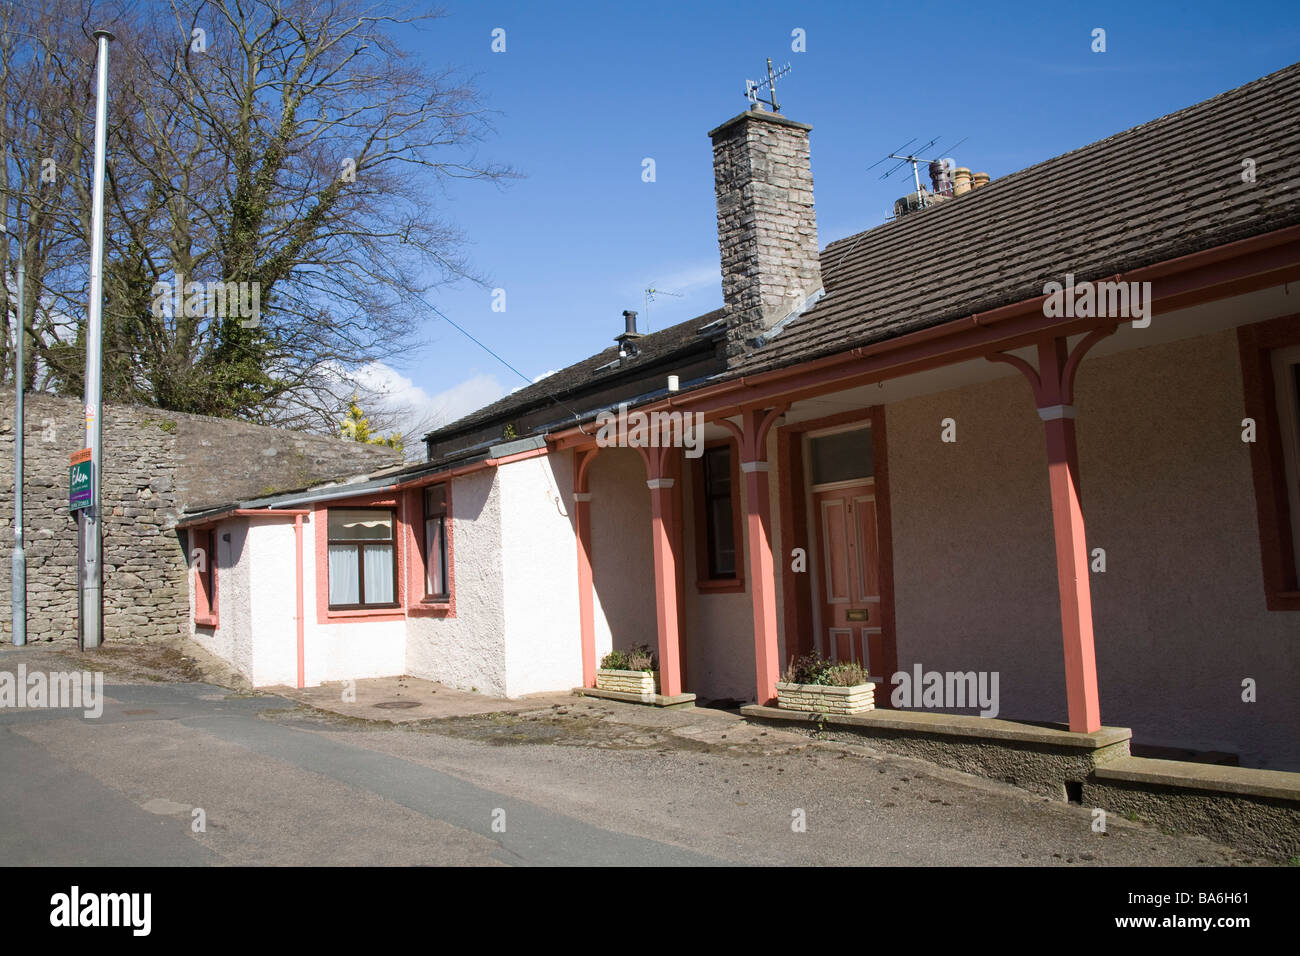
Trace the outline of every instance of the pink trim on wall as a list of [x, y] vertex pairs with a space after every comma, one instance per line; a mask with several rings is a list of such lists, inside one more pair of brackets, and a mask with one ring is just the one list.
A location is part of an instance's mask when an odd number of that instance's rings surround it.
[[192, 567], [191, 571], [195, 598], [194, 607], [194, 622], [195, 626], [215, 629], [219, 627], [219, 594], [216, 525], [193, 529], [190, 534], [203, 537], [201, 546], [205, 553], [206, 566], [209, 572], [210, 589], [204, 584], [202, 576], [197, 568]]
[[254, 518], [267, 517], [276, 518], [310, 514], [310, 509], [246, 509], [234, 508], [211, 515], [207, 515], [177, 522], [176, 527], [181, 528], [200, 527], [207, 526], [216, 521], [231, 517], [245, 517]]
[[487, 459], [481, 465], [485, 467], [498, 467], [502, 465], [547, 455], [550, 450], [547, 446], [542, 448], [532, 449], [496, 458]]
[[709, 577], [707, 493], [703, 455], [691, 462], [690, 472], [692, 481], [696, 575], [696, 591], [703, 594], [741, 593], [746, 589], [745, 570], [747, 562], [742, 539], [745, 527], [741, 504], [740, 448], [734, 437], [705, 441], [705, 452], [718, 447], [729, 447], [732, 513], [735, 559], [735, 576], [729, 579]]
[[594, 615], [594, 581], [591, 560], [592, 548], [591, 537], [592, 529], [588, 474], [597, 451], [593, 449], [575, 451], [574, 470], [574, 511], [577, 543], [578, 591], [583, 682], [583, 687], [594, 687], [596, 678], [596, 661]]
[[305, 632], [304, 609], [304, 563], [303, 540], [303, 516], [295, 513], [295, 563], [296, 585], [296, 641], [297, 663], [297, 686], [300, 690], [305, 687]]
[[[405, 564], [409, 599], [405, 604], [408, 615], [424, 617], [456, 618], [455, 562], [454, 557], [454, 507], [452, 481], [439, 476], [439, 480], [428, 481], [421, 485], [407, 488], [403, 494], [402, 516], [403, 534], [407, 544]], [[435, 484], [445, 484], [447, 516], [445, 533], [447, 553], [448, 601], [438, 601], [425, 597], [425, 558], [421, 538], [423, 530], [423, 488]]]
[[1300, 579], [1296, 565], [1281, 431], [1276, 398], [1276, 386], [1270, 353], [1274, 350], [1300, 344], [1300, 314], [1293, 314], [1237, 328], [1244, 391], [1245, 413], [1256, 421], [1258, 428], [1257, 440], [1249, 445], [1261, 552], [1263, 584], [1267, 609], [1271, 611], [1300, 611]]

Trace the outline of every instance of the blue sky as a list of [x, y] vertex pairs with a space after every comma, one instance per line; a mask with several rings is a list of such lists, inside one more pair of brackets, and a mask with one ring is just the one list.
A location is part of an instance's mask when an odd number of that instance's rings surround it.
[[[506, 293], [506, 312], [493, 312], [491, 291], [466, 282], [436, 289], [429, 300], [531, 379], [611, 345], [627, 308], [646, 314], [643, 290], [649, 286], [681, 294], [657, 298], [649, 308], [649, 326], [656, 330], [721, 306], [709, 130], [745, 108], [744, 80], [761, 76], [766, 56], [794, 69], [777, 87], [783, 115], [810, 124], [819, 239], [822, 245], [886, 221], [894, 200], [911, 189], [908, 168], [883, 182], [867, 167], [911, 138], [942, 137], [938, 150], [963, 165], [998, 177], [1223, 92], [1300, 59], [1300, 31], [1293, 4], [1262, 2], [1227, 8], [1215, 3], [985, 3], [980, 5], [848, 3], [514, 3], [449, 1], [446, 16], [407, 34], [408, 47], [438, 66], [456, 66], [472, 76], [494, 114], [495, 134], [479, 148], [482, 157], [513, 165], [526, 177], [503, 187], [473, 182], [452, 184], [444, 202], [445, 214], [466, 232], [472, 264]], [[454, 418], [522, 384], [521, 380], [445, 322], [431, 315], [418, 348], [408, 352], [391, 377], [396, 397]], [[491, 52], [493, 29], [506, 30], [506, 53]], [[1106, 30], [1106, 53], [1092, 53], [1092, 30]], [[795, 28], [806, 31], [806, 53], [790, 49]], [[642, 181], [642, 160], [655, 159], [656, 182]], [[966, 137], [957, 151], [942, 148]]]

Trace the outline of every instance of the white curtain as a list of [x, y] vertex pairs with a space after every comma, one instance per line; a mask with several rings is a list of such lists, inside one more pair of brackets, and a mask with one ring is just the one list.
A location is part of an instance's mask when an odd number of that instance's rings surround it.
[[332, 544], [329, 548], [329, 602], [332, 606], [360, 604], [359, 577], [359, 567], [356, 547], [347, 545], [339, 546]]
[[394, 602], [393, 559], [392, 545], [372, 545], [366, 547], [364, 552], [366, 595], [366, 604], [378, 604]]
[[442, 517], [425, 521], [427, 569], [426, 594], [439, 595], [445, 593], [443, 562]]

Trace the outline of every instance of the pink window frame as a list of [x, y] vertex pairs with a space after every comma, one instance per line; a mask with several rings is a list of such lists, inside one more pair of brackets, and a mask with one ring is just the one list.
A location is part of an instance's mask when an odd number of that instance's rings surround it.
[[[418, 486], [404, 490], [403, 497], [403, 510], [410, 518], [404, 522], [404, 538], [409, 559], [406, 564], [406, 593], [412, 596], [406, 604], [407, 612], [413, 616], [452, 618], [456, 617], [456, 594], [454, 548], [455, 542], [454, 519], [453, 484], [449, 477], [438, 480], [425, 482]], [[423, 541], [423, 496], [425, 487], [442, 483], [446, 489], [446, 525], [445, 529], [448, 596], [445, 600], [425, 597], [425, 561]]]
[[[313, 531], [315, 550], [317, 617], [318, 623], [333, 623], [347, 621], [388, 621], [405, 619], [408, 601], [407, 575], [402, 572], [409, 549], [408, 522], [404, 515], [406, 511], [406, 496], [393, 497], [389, 492], [381, 496], [361, 497], [324, 503], [313, 506], [310, 520]], [[388, 508], [394, 511], [396, 524], [394, 539], [398, 572], [396, 576], [397, 607], [374, 609], [367, 608], [340, 610], [330, 609], [328, 591], [328, 512], [332, 508]]]
[[195, 600], [194, 607], [194, 622], [196, 626], [215, 628], [219, 627], [219, 596], [217, 550], [217, 537], [215, 525], [192, 531], [197, 540], [202, 535], [202, 544], [198, 546], [204, 550], [206, 573], [210, 586], [204, 582], [204, 573], [196, 567], [192, 568]]

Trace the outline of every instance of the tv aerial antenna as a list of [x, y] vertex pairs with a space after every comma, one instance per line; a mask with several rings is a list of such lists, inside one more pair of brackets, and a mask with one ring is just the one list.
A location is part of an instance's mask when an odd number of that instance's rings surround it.
[[[925, 206], [925, 194], [922, 190], [919, 174], [919, 163], [944, 162], [939, 159], [927, 159], [922, 155], [936, 145], [940, 138], [934, 138], [913, 152], [905, 152], [915, 141], [915, 137], [867, 168], [868, 171], [891, 159], [897, 161], [895, 165], [881, 174], [880, 179], [885, 180], [907, 165], [911, 165], [914, 177], [914, 183], [919, 201]], [[969, 138], [964, 137], [951, 147], [946, 147], [946, 151], [953, 151]]]
[[684, 297], [685, 296], [681, 293], [658, 289], [651, 287], [644, 288], [646, 328], [648, 333], [651, 331], [650, 326], [650, 303], [658, 296]]
[[[792, 68], [789, 62], [778, 69], [774, 70], [770, 56], [766, 61], [767, 79], [760, 81], [746, 80], [746, 96], [754, 109], [758, 109], [761, 104], [767, 105], [772, 113], [780, 113], [780, 106], [776, 99], [776, 80], [790, 73]], [[765, 90], [769, 91], [769, 99], [764, 99], [758, 95]]]

